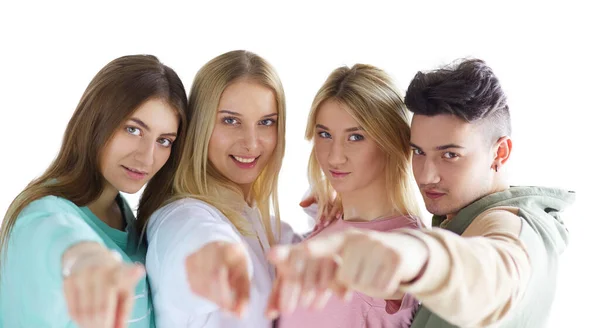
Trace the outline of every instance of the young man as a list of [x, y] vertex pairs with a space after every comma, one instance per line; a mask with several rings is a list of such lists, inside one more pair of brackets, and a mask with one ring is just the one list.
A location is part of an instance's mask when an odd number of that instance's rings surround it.
[[[342, 294], [345, 289], [353, 289], [375, 297], [400, 300], [404, 293], [410, 293], [422, 302], [411, 327], [481, 327], [491, 325], [503, 327], [543, 327], [550, 311], [555, 291], [559, 255], [565, 250], [569, 234], [560, 217], [560, 212], [574, 201], [574, 193], [555, 189], [536, 187], [510, 187], [505, 166], [510, 158], [512, 148], [510, 116], [506, 98], [494, 73], [483, 61], [474, 59], [430, 72], [416, 74], [407, 91], [406, 105], [414, 113], [411, 130], [411, 143], [414, 150], [413, 170], [428, 211], [434, 214], [431, 230], [400, 230], [393, 233], [350, 231], [313, 240], [298, 246], [277, 248], [270, 257], [278, 267], [282, 286], [301, 286], [301, 293], [282, 290], [274, 291], [272, 310], [286, 309], [318, 299], [322, 303], [324, 287], [336, 286], [335, 290]], [[389, 301], [388, 312], [398, 310], [400, 303]]]

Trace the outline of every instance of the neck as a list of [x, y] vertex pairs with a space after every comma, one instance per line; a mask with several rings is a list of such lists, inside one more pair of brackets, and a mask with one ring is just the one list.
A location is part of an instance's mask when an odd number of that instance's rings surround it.
[[249, 205], [248, 206], [252, 207], [254, 202], [253, 198], [251, 194], [252, 186], [252, 184], [245, 184], [240, 186], [245, 202]]
[[[488, 192], [472, 202], [468, 204], [470, 204], [476, 201], [477, 200], [492, 194], [504, 191], [510, 188], [510, 184], [506, 181], [502, 181], [495, 184], [492, 187]], [[457, 212], [453, 213], [451, 213], [446, 215], [446, 219], [451, 220], [459, 213]]]
[[349, 221], [373, 221], [373, 220], [399, 214], [395, 211], [387, 193], [384, 178], [379, 181], [375, 181], [368, 186], [364, 188], [340, 194], [344, 211], [344, 220]]
[[122, 214], [116, 201], [116, 199], [118, 192], [114, 187], [110, 186], [105, 188], [99, 197], [95, 200], [86, 206], [96, 215], [96, 216], [108, 225], [114, 228], [122, 230], [123, 228], [122, 218]]
[[504, 178], [503, 180], [498, 182], [495, 187], [490, 194], [504, 191], [510, 188], [510, 184]]

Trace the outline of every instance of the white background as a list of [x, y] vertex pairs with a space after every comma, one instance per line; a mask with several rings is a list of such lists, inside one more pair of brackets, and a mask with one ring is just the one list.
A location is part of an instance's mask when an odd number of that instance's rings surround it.
[[[303, 138], [309, 106], [316, 91], [333, 68], [358, 62], [372, 64], [387, 70], [404, 90], [417, 70], [430, 69], [460, 57], [470, 56], [485, 59], [498, 75], [508, 96], [513, 120], [514, 153], [511, 159], [512, 184], [556, 186], [578, 191], [577, 204], [568, 212], [567, 223], [571, 231], [571, 243], [563, 259], [557, 298], [550, 327], [596, 327], [600, 271], [598, 267], [598, 212], [595, 207], [598, 184], [598, 149], [593, 128], [597, 127], [599, 61], [597, 10], [587, 3], [572, 0], [564, 3], [502, 2], [484, 5], [480, 2], [389, 2], [367, 1], [360, 5], [346, 1], [309, 4], [303, 1], [277, 3], [214, 1], [209, 3], [157, 2], [99, 2], [95, 4], [46, 2], [10, 4], [0, 3], [0, 129], [4, 146], [0, 151], [0, 213], [4, 213], [13, 197], [31, 180], [44, 170], [57, 153], [65, 127], [84, 89], [99, 69], [111, 60], [122, 55], [145, 53], [153, 54], [177, 71], [188, 91], [197, 70], [211, 58], [229, 50], [248, 49], [264, 57], [277, 68], [284, 85], [288, 102], [287, 150], [280, 178], [280, 195], [283, 218], [298, 229], [305, 229], [307, 223], [297, 204], [307, 187], [306, 166], [310, 146]], [[128, 198], [135, 207], [138, 195]]]

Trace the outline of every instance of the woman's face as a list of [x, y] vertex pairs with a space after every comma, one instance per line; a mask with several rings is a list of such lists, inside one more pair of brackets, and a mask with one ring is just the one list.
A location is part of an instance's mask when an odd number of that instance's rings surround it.
[[161, 169], [170, 156], [172, 145], [176, 138], [179, 125], [179, 120], [175, 110], [161, 99], [150, 99], [139, 106], [131, 116], [113, 135], [102, 152], [100, 168], [102, 175], [109, 185], [122, 192], [129, 193], [136, 193]]
[[316, 119], [314, 142], [316, 156], [322, 170], [334, 189], [339, 193], [346, 193], [365, 189], [377, 183], [384, 185], [386, 161], [386, 154], [349, 113], [349, 110], [346, 105], [335, 100], [327, 100], [319, 108]]
[[246, 193], [270, 160], [278, 141], [278, 114], [275, 94], [271, 89], [253, 81], [241, 80], [231, 84], [224, 90], [219, 103], [214, 128], [209, 142], [208, 153], [208, 159], [215, 168], [224, 176], [241, 187]]

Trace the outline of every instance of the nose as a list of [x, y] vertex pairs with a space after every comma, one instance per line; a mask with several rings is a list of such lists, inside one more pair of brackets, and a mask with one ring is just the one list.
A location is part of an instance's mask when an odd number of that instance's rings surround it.
[[242, 136], [242, 144], [245, 149], [250, 153], [253, 153], [258, 149], [259, 145], [259, 138], [257, 128], [254, 126], [247, 126], [244, 130], [244, 132]]
[[332, 143], [329, 154], [328, 159], [328, 161], [330, 165], [335, 167], [344, 164], [347, 160], [344, 149], [343, 141], [338, 141], [334, 140]]
[[135, 153], [134, 158], [137, 161], [145, 167], [151, 167], [154, 161], [155, 141], [148, 139], [142, 139], [138, 145], [138, 148]]
[[[415, 165], [415, 168], [416, 178], [419, 185], [423, 185], [436, 184], [440, 182], [441, 180], [435, 161], [431, 159], [426, 158], [421, 161], [420, 165]], [[418, 174], [416, 171], [418, 168]]]

